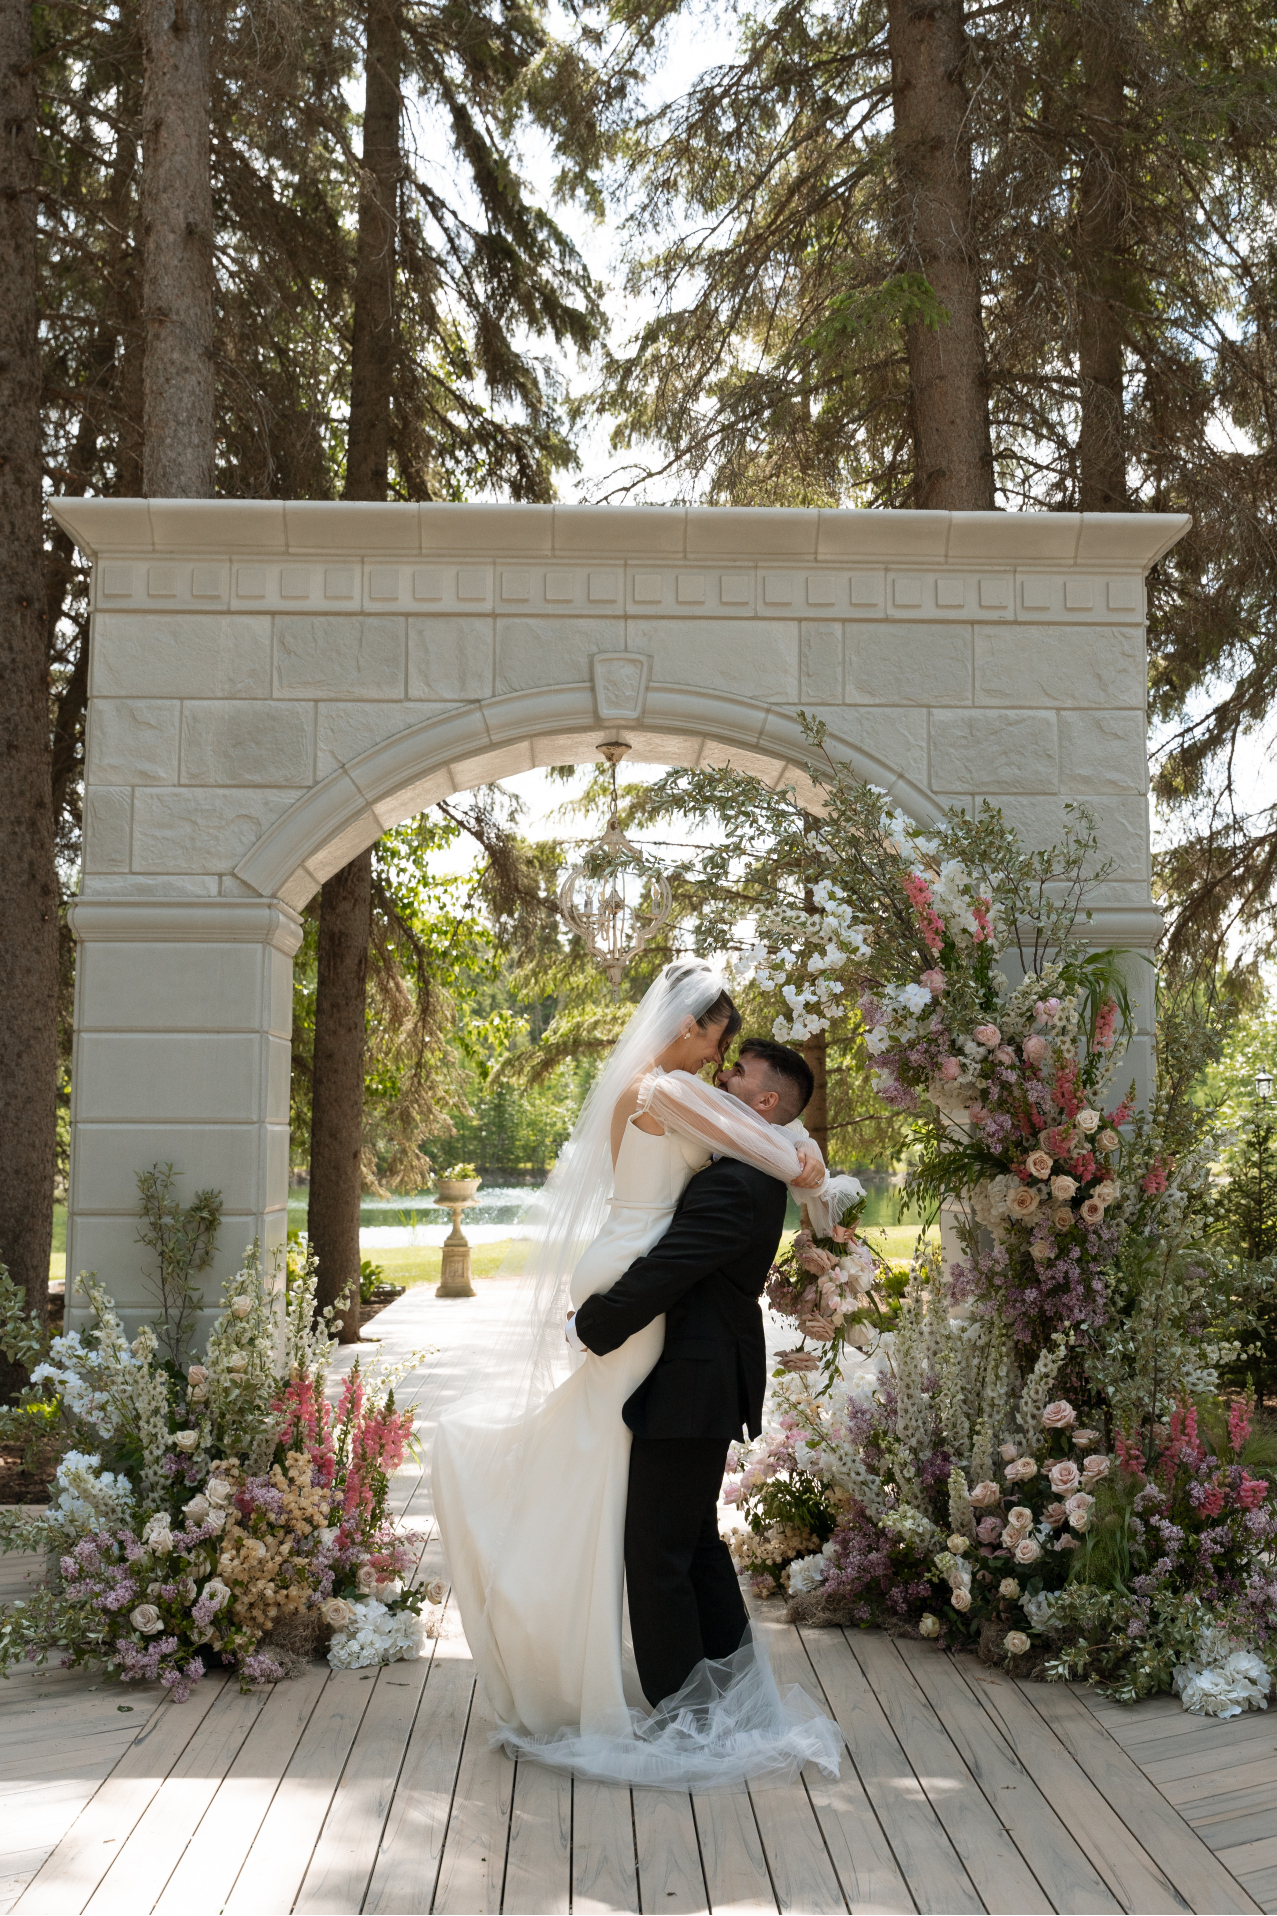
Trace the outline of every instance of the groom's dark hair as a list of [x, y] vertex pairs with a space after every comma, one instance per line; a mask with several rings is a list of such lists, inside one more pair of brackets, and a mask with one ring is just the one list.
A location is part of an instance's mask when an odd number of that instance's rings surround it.
[[777, 1110], [782, 1122], [788, 1123], [798, 1116], [809, 1102], [814, 1090], [814, 1076], [803, 1055], [793, 1048], [767, 1038], [747, 1038], [740, 1044], [738, 1056], [752, 1055], [763, 1060], [774, 1078], [780, 1081], [775, 1087], [779, 1095]]

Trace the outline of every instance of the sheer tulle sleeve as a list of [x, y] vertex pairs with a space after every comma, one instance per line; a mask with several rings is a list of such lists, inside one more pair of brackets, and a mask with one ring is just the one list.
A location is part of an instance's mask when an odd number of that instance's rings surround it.
[[[739, 1159], [788, 1184], [800, 1173], [801, 1165], [793, 1136], [781, 1127], [769, 1125], [740, 1100], [682, 1071], [653, 1071], [640, 1083], [639, 1106], [666, 1127], [701, 1142], [719, 1154]], [[805, 1192], [796, 1194], [802, 1201], [813, 1195]]]

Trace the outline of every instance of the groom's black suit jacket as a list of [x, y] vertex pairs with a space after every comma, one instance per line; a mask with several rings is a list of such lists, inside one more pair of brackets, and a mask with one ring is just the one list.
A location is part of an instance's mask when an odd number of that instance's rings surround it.
[[590, 1351], [606, 1355], [664, 1311], [666, 1320], [663, 1355], [623, 1408], [624, 1420], [638, 1438], [739, 1438], [744, 1423], [753, 1437], [760, 1432], [766, 1377], [766, 1353], [759, 1299], [779, 1243], [785, 1216], [786, 1186], [778, 1180], [738, 1160], [723, 1158], [690, 1178], [665, 1235], [647, 1256], [637, 1259], [609, 1291], [587, 1298], [576, 1313], [576, 1330]]

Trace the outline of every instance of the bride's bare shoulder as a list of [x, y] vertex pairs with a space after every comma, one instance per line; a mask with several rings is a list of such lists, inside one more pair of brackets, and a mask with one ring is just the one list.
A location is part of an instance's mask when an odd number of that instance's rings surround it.
[[641, 1090], [645, 1080], [645, 1074], [633, 1081], [618, 1099], [614, 1107], [611, 1128], [611, 1144], [613, 1164], [618, 1157], [626, 1126], [632, 1121], [635, 1128], [652, 1135], [664, 1135], [665, 1127], [646, 1110], [640, 1111]]

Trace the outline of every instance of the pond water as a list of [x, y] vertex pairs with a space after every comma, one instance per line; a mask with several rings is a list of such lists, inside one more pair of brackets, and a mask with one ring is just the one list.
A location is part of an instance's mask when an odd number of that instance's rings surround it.
[[[442, 1244], [451, 1228], [451, 1215], [436, 1204], [431, 1191], [383, 1200], [365, 1197], [360, 1210], [360, 1248], [381, 1250]], [[477, 1203], [463, 1214], [462, 1229], [472, 1245], [498, 1241], [511, 1235], [540, 1186], [531, 1185], [485, 1184], [480, 1187]], [[862, 1223], [872, 1226], [922, 1222], [919, 1214], [910, 1206], [901, 1216], [899, 1191], [884, 1178], [862, 1180], [869, 1187]], [[295, 1186], [289, 1197], [288, 1216], [290, 1229], [306, 1229], [307, 1195], [304, 1188]], [[799, 1213], [791, 1198], [787, 1208], [786, 1229], [797, 1228]]]

